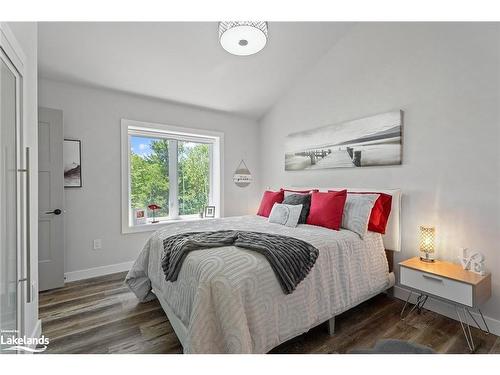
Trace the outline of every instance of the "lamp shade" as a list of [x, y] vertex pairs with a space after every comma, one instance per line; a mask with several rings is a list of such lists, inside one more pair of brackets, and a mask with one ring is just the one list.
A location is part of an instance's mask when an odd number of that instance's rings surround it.
[[228, 21], [219, 23], [219, 38], [221, 46], [228, 52], [234, 55], [242, 56], [246, 56], [254, 54], [262, 50], [265, 46], [267, 42], [268, 30], [267, 22], [259, 21]]
[[428, 253], [434, 253], [435, 249], [435, 228], [433, 227], [424, 226], [420, 226], [420, 238], [419, 249], [421, 252]]

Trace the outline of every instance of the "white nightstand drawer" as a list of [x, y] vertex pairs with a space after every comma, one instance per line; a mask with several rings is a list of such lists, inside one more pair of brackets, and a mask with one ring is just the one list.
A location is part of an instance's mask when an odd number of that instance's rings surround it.
[[401, 284], [411, 287], [436, 296], [468, 306], [473, 306], [473, 290], [472, 285], [468, 284], [416, 270], [405, 267], [400, 267], [400, 280]]

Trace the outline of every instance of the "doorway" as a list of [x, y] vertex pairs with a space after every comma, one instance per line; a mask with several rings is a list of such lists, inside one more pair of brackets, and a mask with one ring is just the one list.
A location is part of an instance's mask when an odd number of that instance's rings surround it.
[[39, 225], [39, 239], [38, 243], [39, 255], [39, 291], [64, 287], [64, 182], [63, 159], [63, 112], [59, 110], [46, 108], [39, 108], [38, 115], [38, 163]]

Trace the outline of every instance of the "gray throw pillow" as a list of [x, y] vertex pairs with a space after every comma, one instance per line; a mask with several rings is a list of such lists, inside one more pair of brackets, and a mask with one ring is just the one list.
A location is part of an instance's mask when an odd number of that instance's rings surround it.
[[368, 224], [371, 212], [376, 200], [379, 198], [379, 194], [349, 194], [348, 192], [344, 208], [342, 222], [342, 228], [350, 230], [360, 235], [363, 239], [368, 229]]
[[275, 223], [283, 225], [290, 227], [296, 227], [297, 225], [302, 208], [302, 205], [290, 205], [275, 203], [272, 209], [268, 219], [269, 223]]
[[305, 224], [309, 213], [311, 201], [311, 194], [292, 194], [290, 195], [286, 195], [284, 199], [283, 204], [294, 205], [302, 205], [302, 210], [299, 219], [298, 224]]

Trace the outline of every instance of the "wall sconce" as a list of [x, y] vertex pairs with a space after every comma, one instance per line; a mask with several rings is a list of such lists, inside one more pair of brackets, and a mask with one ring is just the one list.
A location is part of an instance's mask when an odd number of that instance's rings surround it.
[[420, 256], [420, 260], [426, 262], [434, 262], [434, 257], [433, 255], [435, 251], [435, 228], [433, 227], [420, 226], [420, 241], [419, 246]]

